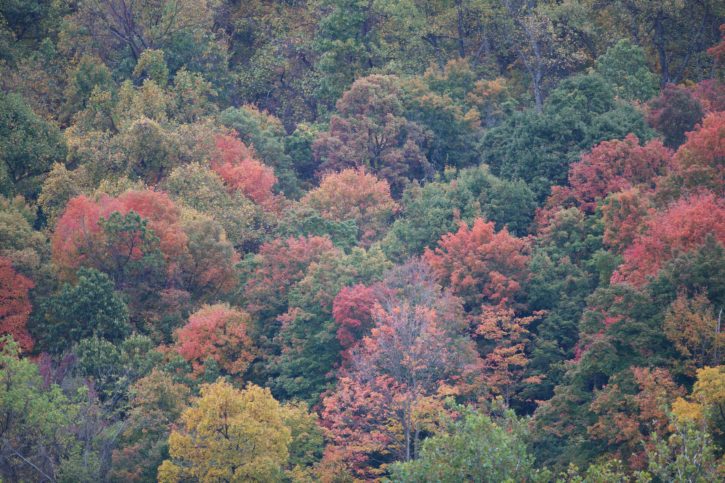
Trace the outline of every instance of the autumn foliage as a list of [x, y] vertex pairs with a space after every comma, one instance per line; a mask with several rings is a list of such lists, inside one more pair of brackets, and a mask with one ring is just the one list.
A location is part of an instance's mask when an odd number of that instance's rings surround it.
[[0, 335], [10, 334], [24, 352], [33, 349], [34, 342], [26, 326], [32, 307], [29, 296], [29, 290], [35, 286], [31, 280], [15, 271], [10, 260], [4, 257], [0, 257]]
[[216, 152], [211, 160], [211, 167], [224, 181], [229, 190], [239, 190], [246, 196], [256, 203], [266, 205], [272, 202], [274, 198], [272, 190], [277, 181], [274, 170], [256, 159], [252, 148], [248, 147], [237, 137], [235, 132], [231, 134], [220, 134], [215, 137]]
[[712, 236], [717, 242], [725, 243], [725, 206], [722, 201], [711, 194], [701, 194], [682, 199], [674, 203], [665, 210], [654, 215], [646, 221], [644, 233], [636, 237], [632, 245], [624, 251], [624, 261], [611, 278], [613, 282], [626, 282], [638, 285], [644, 284], [648, 277], [655, 275], [663, 263], [680, 253], [694, 249], [702, 245], [708, 236]]
[[529, 250], [528, 241], [510, 235], [506, 228], [496, 233], [494, 223], [477, 218], [470, 228], [464, 222], [457, 232], [444, 235], [434, 250], [426, 249], [425, 258], [445, 285], [450, 286], [454, 294], [462, 298], [469, 306], [479, 306], [485, 302], [494, 304], [513, 302], [527, 276], [527, 266]]
[[569, 181], [581, 208], [590, 213], [595, 210], [597, 202], [609, 194], [638, 187], [643, 191], [654, 188], [653, 184], [657, 177], [664, 175], [671, 166], [672, 151], [664, 147], [660, 140], [653, 140], [642, 146], [635, 135], [630, 134], [622, 140], [604, 141], [582, 156], [580, 161], [571, 165], [569, 175]]
[[366, 173], [364, 169], [346, 169], [338, 173], [331, 173], [324, 176], [319, 187], [311, 191], [302, 199], [302, 203], [315, 209], [321, 213], [323, 217], [336, 221], [354, 220], [358, 227], [363, 245], [368, 245], [381, 236], [397, 209], [397, 205], [391, 197], [390, 188], [387, 181], [378, 179], [374, 175]]
[[218, 304], [203, 307], [190, 316], [187, 324], [176, 331], [175, 336], [177, 341], [174, 350], [180, 354], [184, 359], [192, 364], [195, 373], [203, 372], [205, 360], [212, 359], [226, 372], [238, 375], [244, 373], [254, 356], [254, 349], [248, 334], [250, 319], [249, 315], [239, 309], [235, 309], [225, 304]]

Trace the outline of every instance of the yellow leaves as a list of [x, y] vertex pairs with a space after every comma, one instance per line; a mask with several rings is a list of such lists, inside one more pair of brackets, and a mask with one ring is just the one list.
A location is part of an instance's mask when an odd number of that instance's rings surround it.
[[679, 398], [672, 404], [672, 412], [678, 421], [706, 422], [714, 433], [722, 433], [725, 427], [723, 414], [725, 414], [725, 366], [721, 365], [716, 367], [705, 367], [697, 371], [697, 380], [693, 388], [692, 393], [688, 399]]
[[273, 481], [280, 478], [282, 468], [288, 458], [288, 446], [291, 441], [291, 432], [284, 423], [283, 409], [268, 390], [251, 384], [244, 390], [240, 391], [221, 378], [216, 383], [202, 386], [200, 398], [181, 416], [181, 428], [169, 436], [169, 453], [172, 460], [166, 460], [159, 469], [159, 482], [176, 482], [191, 478], [201, 481]]
[[672, 412], [673, 414], [679, 422], [700, 422], [703, 416], [702, 411], [702, 407], [700, 404], [687, 401], [680, 397], [672, 405]]

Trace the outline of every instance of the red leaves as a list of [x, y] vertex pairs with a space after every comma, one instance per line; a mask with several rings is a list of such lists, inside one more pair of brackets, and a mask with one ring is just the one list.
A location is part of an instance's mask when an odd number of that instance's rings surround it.
[[579, 162], [572, 164], [569, 174], [569, 181], [581, 208], [589, 213], [593, 212], [598, 201], [604, 198], [609, 194], [640, 186], [644, 189], [654, 188], [653, 183], [656, 178], [665, 174], [671, 165], [672, 153], [658, 140], [651, 141], [640, 147], [638, 138], [630, 133], [624, 140], [604, 141], [592, 149], [590, 153], [584, 154]]
[[209, 306], [205, 306], [190, 316], [187, 324], [176, 331], [175, 335], [177, 342], [174, 348], [184, 359], [192, 363], [193, 369], [196, 374], [202, 372], [204, 363], [209, 358], [215, 360], [221, 368], [231, 374], [239, 375], [243, 373], [254, 358], [252, 342], [247, 333], [250, 322], [250, 318], [247, 313], [224, 304], [217, 304]]
[[373, 306], [378, 302], [374, 289], [358, 284], [351, 287], [344, 287], [334, 299], [332, 313], [334, 320], [338, 325], [337, 338], [344, 350], [343, 358], [347, 359], [349, 355], [348, 349], [354, 346], [369, 330], [373, 324]]
[[511, 236], [505, 228], [499, 232], [495, 232], [493, 222], [486, 222], [480, 218], [475, 220], [472, 228], [463, 223], [456, 234], [445, 234], [439, 242], [439, 247], [434, 250], [426, 249], [425, 259], [433, 268], [437, 275], [445, 284], [450, 286], [454, 294], [463, 298], [468, 306], [479, 306], [486, 301], [495, 304], [511, 301], [521, 288], [521, 284], [528, 276], [527, 269], [529, 246], [528, 241]]
[[26, 324], [32, 309], [28, 292], [35, 286], [31, 280], [15, 271], [10, 260], [4, 257], [0, 257], [0, 335], [10, 334], [24, 352], [32, 349], [34, 342], [27, 329]]
[[274, 170], [255, 159], [253, 150], [240, 141], [234, 132], [230, 135], [219, 135], [215, 136], [216, 152], [211, 161], [211, 167], [224, 181], [230, 191], [238, 190], [257, 204], [268, 205], [274, 201], [273, 187], [277, 181]]
[[707, 236], [712, 234], [719, 243], [725, 243], [725, 203], [711, 194], [703, 194], [681, 199], [673, 204], [666, 210], [655, 215], [646, 222], [644, 234], [638, 236], [630, 247], [625, 250], [623, 263], [612, 277], [612, 283], [623, 282], [641, 285], [647, 281], [647, 277], [656, 275], [662, 264], [679, 254], [700, 247], [705, 241]]
[[725, 112], [716, 112], [706, 116], [701, 126], [694, 131], [687, 133], [687, 140], [678, 150], [675, 157], [677, 165], [677, 174], [681, 176], [685, 187], [691, 190], [707, 187], [721, 195], [725, 194]]
[[250, 312], [254, 313], [272, 309], [268, 304], [273, 303], [284, 304], [288, 290], [295, 283], [303, 278], [308, 267], [311, 263], [320, 259], [325, 253], [338, 252], [328, 237], [308, 237], [281, 239], [277, 239], [262, 245], [257, 256], [257, 264], [251, 273], [244, 289]]
[[[114, 199], [103, 194], [96, 203], [83, 195], [71, 199], [57, 224], [51, 241], [54, 261], [60, 266], [67, 269], [74, 269], [84, 265], [94, 266], [93, 258], [104, 257], [104, 253], [97, 253], [109, 241], [104, 239], [99, 223], [100, 217], [107, 218], [113, 212], [124, 214], [134, 211], [148, 221], [148, 225], [159, 239], [161, 250], [167, 260], [173, 262], [181, 253], [186, 242], [186, 237], [179, 224], [180, 211], [165, 193], [146, 190], [147, 191], [129, 191]], [[138, 259], [143, 255], [135, 252], [132, 256]]]

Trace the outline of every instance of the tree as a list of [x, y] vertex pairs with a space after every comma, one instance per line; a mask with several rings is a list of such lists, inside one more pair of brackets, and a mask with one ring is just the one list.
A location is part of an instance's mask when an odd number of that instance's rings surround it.
[[506, 303], [515, 303], [515, 298], [521, 289], [521, 284], [528, 278], [527, 266], [530, 247], [526, 240], [511, 236], [506, 228], [496, 233], [493, 223], [477, 217], [470, 229], [464, 222], [457, 232], [444, 235], [435, 250], [426, 249], [425, 258], [444, 285], [449, 286], [454, 294], [462, 298], [469, 310], [479, 307], [485, 302], [493, 304]]
[[725, 174], [723, 174], [723, 166], [725, 162], [725, 147], [722, 140], [725, 136], [725, 114], [720, 112], [709, 114], [705, 117], [701, 126], [686, 134], [687, 140], [680, 146], [675, 155], [675, 177], [681, 177], [683, 186], [686, 190], [693, 191], [703, 188], [708, 188], [717, 194], [722, 195], [725, 191]]
[[[474, 333], [480, 339], [479, 348], [483, 361], [483, 368], [481, 380], [492, 393], [503, 398], [503, 402], [508, 406], [516, 390], [516, 386], [522, 382], [524, 371], [528, 361], [525, 349], [529, 334], [527, 326], [541, 317], [541, 313], [528, 317], [518, 317], [512, 309], [492, 306], [484, 306], [481, 311], [481, 315], [476, 318]], [[538, 382], [533, 379], [526, 382]]]
[[151, 373], [135, 382], [131, 389], [130, 407], [125, 427], [120, 435], [118, 447], [113, 451], [113, 465], [109, 476], [112, 481], [144, 481], [155, 479], [157, 470], [168, 451], [167, 439], [173, 425], [187, 407], [190, 393], [189, 388], [172, 380], [171, 376], [157, 369], [153, 369]]
[[236, 136], [232, 135], [219, 135], [215, 136], [216, 152], [211, 161], [212, 168], [224, 181], [230, 190], [237, 190], [256, 203], [264, 205], [272, 203], [274, 199], [272, 188], [277, 182], [274, 171], [254, 158], [253, 151], [242, 143]]
[[398, 78], [391, 76], [373, 75], [357, 80], [337, 103], [337, 114], [331, 118], [328, 131], [319, 134], [313, 145], [314, 156], [320, 163], [317, 174], [323, 174], [328, 171], [340, 171], [346, 168], [364, 168], [381, 179], [387, 180], [395, 197], [400, 196], [407, 179], [425, 179], [432, 173], [421, 147], [424, 142], [424, 133], [418, 125], [405, 119]]
[[634, 244], [625, 250], [623, 263], [613, 275], [612, 282], [627, 282], [637, 285], [643, 285], [648, 277], [656, 275], [663, 263], [671, 259], [679, 253], [695, 249], [703, 244], [709, 235], [722, 244], [725, 239], [725, 206], [711, 194], [703, 194], [684, 198], [670, 205], [667, 209], [652, 216], [646, 223], [646, 231], [635, 239]]
[[598, 201], [610, 194], [636, 187], [641, 187], [643, 192], [650, 190], [659, 176], [665, 175], [672, 167], [672, 152], [663, 146], [659, 140], [653, 140], [641, 147], [638, 139], [634, 134], [629, 134], [622, 140], [604, 141], [596, 146], [588, 153], [582, 155], [581, 160], [571, 165], [569, 172], [569, 183], [582, 209], [589, 213], [594, 211]]
[[669, 84], [665, 87], [660, 95], [649, 103], [649, 111], [647, 117], [648, 123], [664, 135], [665, 145], [673, 149], [679, 147], [686, 139], [686, 133], [693, 130], [698, 123], [702, 120], [704, 113], [701, 105], [693, 96], [689, 89]]
[[72, 343], [94, 336], [117, 343], [124, 339], [131, 331], [128, 309], [109, 276], [94, 269], [82, 268], [78, 272], [76, 285], [65, 284], [61, 290], [47, 301], [42, 308], [45, 324], [36, 328], [37, 336], [42, 339], [43, 347], [53, 352], [62, 352]]
[[286, 196], [293, 199], [298, 197], [300, 193], [298, 184], [291, 158], [285, 150], [285, 132], [282, 123], [272, 114], [262, 111], [251, 105], [245, 105], [239, 108], [229, 108], [220, 113], [219, 120], [224, 126], [234, 130], [245, 145], [251, 147], [259, 158], [264, 164], [273, 168], [278, 181], [278, 189]]
[[404, 482], [425, 481], [528, 481], [535, 475], [534, 458], [527, 449], [525, 420], [519, 420], [511, 411], [507, 411], [503, 418], [494, 418], [469, 407], [458, 407], [457, 411], [459, 415], [457, 420], [451, 422], [439, 433], [425, 440], [422, 445], [417, 459], [408, 462], [391, 465], [391, 480]]
[[324, 176], [318, 188], [310, 191], [302, 198], [301, 203], [316, 210], [325, 218], [339, 222], [354, 220], [360, 232], [359, 237], [363, 246], [368, 246], [373, 242], [379, 239], [389, 224], [398, 207], [391, 197], [388, 182], [379, 180], [362, 169], [355, 170], [347, 169], [337, 173], [331, 173]]
[[237, 482], [254, 480], [261, 481], [271, 481], [281, 477], [283, 467], [289, 458], [288, 447], [291, 441], [291, 433], [284, 423], [284, 411], [268, 390], [252, 385], [240, 391], [220, 378], [216, 383], [203, 385], [199, 397], [192, 406], [182, 413], [180, 427], [169, 435], [169, 459], [165, 460], [159, 468], [159, 482], [175, 482], [197, 479], [202, 481], [221, 480]]
[[230, 374], [239, 376], [243, 375], [254, 357], [254, 350], [248, 332], [251, 321], [249, 315], [242, 311], [225, 304], [216, 304], [202, 307], [190, 316], [187, 324], [175, 332], [176, 343], [173, 349], [192, 365], [194, 373], [199, 374], [204, 370], [204, 365], [208, 359], [214, 360], [222, 370]]
[[338, 326], [336, 336], [343, 350], [343, 359], [348, 360], [351, 355], [351, 351], [364, 336], [368, 335], [369, 331], [373, 326], [373, 309], [377, 300], [376, 289], [360, 284], [349, 287], [344, 287], [335, 297], [332, 310], [332, 316]]
[[3, 443], [0, 452], [0, 473], [4, 479], [17, 481], [22, 480], [53, 480], [64, 454], [71, 449], [74, 442], [69, 436], [70, 425], [74, 423], [79, 407], [66, 397], [57, 385], [45, 385], [36, 365], [27, 358], [20, 358], [17, 344], [11, 338], [5, 337], [0, 341], [0, 373], [3, 383], [0, 387], [0, 415], [4, 422], [0, 435]]
[[626, 39], [621, 39], [596, 60], [596, 71], [614, 87], [615, 94], [619, 97], [627, 100], [644, 102], [657, 95], [659, 86], [657, 76], [648, 68], [644, 49]]
[[691, 394], [687, 399], [679, 398], [672, 404], [672, 412], [677, 422], [686, 425], [691, 424], [706, 427], [720, 445], [725, 437], [725, 432], [723, 424], [725, 420], [725, 372], [722, 365], [710, 367], [703, 367], [697, 370], [695, 383]]
[[66, 146], [61, 133], [57, 127], [35, 114], [19, 95], [2, 93], [0, 95], [0, 193], [7, 195], [19, 194], [34, 199], [39, 191], [43, 176], [49, 171], [53, 163], [64, 161], [66, 154]]
[[27, 323], [32, 307], [28, 291], [35, 286], [31, 280], [15, 271], [10, 260], [4, 257], [0, 257], [0, 334], [4, 336], [10, 335], [15, 340], [22, 351], [28, 351], [33, 348], [34, 342], [27, 328]]
[[705, 366], [715, 366], [719, 364], [721, 346], [725, 348], [725, 334], [720, 332], [722, 313], [716, 315], [714, 308], [704, 293], [697, 294], [694, 298], [690, 298], [684, 293], [680, 293], [677, 298], [670, 306], [664, 321], [664, 329], [667, 336], [673, 343], [684, 359], [684, 366], [687, 373], [693, 375], [696, 368], [701, 368]]
[[569, 164], [579, 160], [582, 153], [602, 141], [621, 138], [632, 132], [643, 142], [654, 137], [654, 132], [646, 126], [642, 113], [630, 105], [616, 100], [611, 86], [598, 74], [573, 76], [561, 82], [546, 100], [543, 114], [527, 111], [514, 113], [500, 124], [486, 131], [482, 139], [480, 148], [484, 162], [490, 166], [493, 174], [508, 179], [524, 179], [539, 200], [545, 199], [552, 185], [565, 185]]
[[163, 189], [173, 198], [176, 203], [183, 204], [200, 212], [209, 215], [224, 228], [225, 233], [236, 249], [242, 252], [255, 251], [259, 246], [271, 221], [260, 208], [238, 191], [229, 192], [224, 185], [223, 181], [214, 171], [197, 163], [191, 163], [174, 169], [162, 185]]
[[459, 301], [444, 292], [435, 284], [430, 268], [420, 261], [414, 261], [393, 271], [384, 281], [390, 292], [374, 309], [375, 325], [353, 353], [349, 371], [345, 371], [339, 388], [323, 400], [323, 424], [331, 433], [331, 446], [326, 453], [327, 462], [338, 460], [358, 478], [379, 474], [380, 470], [371, 460], [374, 454], [388, 454], [397, 459], [408, 461], [416, 457], [420, 438], [426, 424], [427, 408], [438, 407], [445, 387], [452, 387], [476, 365], [477, 360], [471, 340], [462, 333], [464, 324], [460, 315]]
[[590, 408], [598, 417], [597, 422], [588, 428], [588, 433], [592, 438], [604, 440], [620, 459], [627, 462], [632, 469], [645, 469], [647, 461], [647, 451], [652, 449], [652, 444], [648, 440], [649, 436], [656, 433], [662, 435], [667, 434], [669, 425], [668, 414], [670, 403], [685, 391], [674, 382], [668, 370], [659, 368], [650, 369], [633, 367], [628, 371], [613, 377], [601, 391], [597, 391]]

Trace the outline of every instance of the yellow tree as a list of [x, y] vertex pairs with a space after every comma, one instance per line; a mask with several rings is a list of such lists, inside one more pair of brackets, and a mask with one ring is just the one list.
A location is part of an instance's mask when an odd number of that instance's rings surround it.
[[694, 385], [692, 393], [688, 399], [679, 398], [673, 403], [672, 411], [678, 421], [683, 422], [705, 422], [716, 438], [725, 438], [725, 366], [721, 365], [716, 367], [705, 367], [697, 370], [697, 380]]
[[172, 432], [169, 438], [169, 452], [171, 459], [164, 461], [159, 468], [158, 478], [161, 483], [186, 481], [217, 482], [221, 481], [232, 482], [277, 481], [282, 477], [283, 468], [288, 459], [288, 446], [292, 440], [291, 433], [284, 421], [285, 411], [272, 396], [269, 390], [250, 384], [245, 390], [238, 390], [221, 378], [216, 383], [203, 385], [200, 396], [193, 405], [182, 414], [180, 428]]

